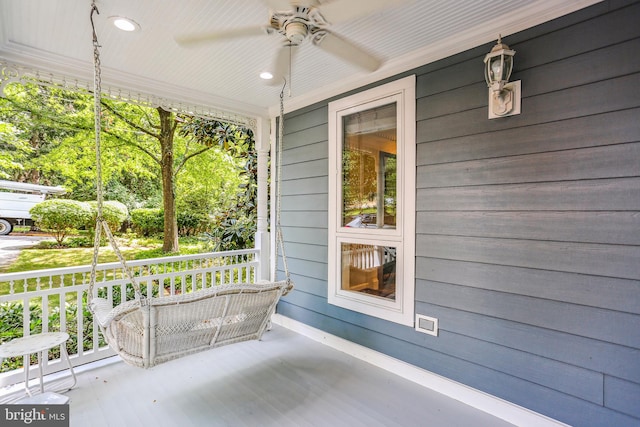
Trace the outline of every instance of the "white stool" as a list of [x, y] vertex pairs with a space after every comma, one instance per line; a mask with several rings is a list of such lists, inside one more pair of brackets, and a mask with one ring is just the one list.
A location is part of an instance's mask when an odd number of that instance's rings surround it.
[[6, 343], [0, 344], [0, 359], [11, 357], [26, 356], [24, 369], [25, 375], [25, 390], [30, 397], [29, 380], [30, 354], [37, 353], [38, 359], [40, 388], [40, 392], [44, 394], [43, 369], [43, 358], [50, 348], [60, 345], [61, 352], [61, 358], [66, 360], [73, 382], [65, 391], [74, 387], [76, 383], [76, 377], [64, 344], [69, 339], [69, 335], [64, 332], [47, 332], [14, 339]]

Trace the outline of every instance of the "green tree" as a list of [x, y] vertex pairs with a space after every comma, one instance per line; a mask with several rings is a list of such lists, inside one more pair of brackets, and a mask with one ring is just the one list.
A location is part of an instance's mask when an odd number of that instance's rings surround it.
[[189, 212], [200, 215], [209, 215], [213, 217], [232, 208], [235, 204], [237, 188], [247, 180], [237, 172], [244, 160], [236, 158], [229, 152], [216, 147], [190, 160], [189, 167], [182, 170], [176, 183], [177, 203], [177, 212]]
[[[188, 163], [212, 150], [239, 150], [246, 140], [252, 137], [250, 131], [238, 126], [214, 120], [205, 120], [183, 115], [178, 116], [159, 107], [155, 108], [156, 116], [149, 108], [135, 105], [103, 101], [103, 107], [113, 116], [113, 126], [105, 128], [105, 133], [130, 148], [132, 147], [145, 154], [159, 167], [162, 185], [164, 221], [164, 231], [163, 252], [178, 252], [178, 226], [176, 189], [179, 175], [183, 173]], [[131, 129], [136, 130], [136, 137], [132, 138], [130, 133]], [[200, 169], [199, 180], [206, 176]], [[136, 114], [130, 114], [130, 109], [136, 110]], [[122, 132], [122, 125], [126, 126], [126, 131]]]
[[[185, 198], [196, 202], [204, 208], [221, 205], [204, 200], [203, 194], [209, 194], [212, 200], [216, 195], [229, 195], [228, 185], [208, 182], [209, 189], [196, 193], [192, 173], [187, 173], [189, 164], [203, 166], [196, 159], [211, 151], [237, 150], [250, 135], [249, 131], [237, 126], [217, 121], [195, 119], [188, 116], [179, 116], [160, 107], [154, 108], [102, 98], [102, 172], [105, 197], [126, 203], [130, 209], [144, 205], [148, 207], [158, 207], [136, 201], [131, 195], [139, 191], [136, 187], [143, 181], [146, 185], [142, 186], [150, 201], [160, 190], [164, 220], [164, 252], [178, 251], [177, 206], [181, 203], [179, 190], [190, 189], [195, 191], [183, 191]], [[11, 123], [14, 127], [13, 137], [25, 142], [28, 136], [38, 135], [37, 142], [47, 150], [34, 151], [21, 167], [26, 170], [37, 171], [55, 178], [55, 184], [62, 185], [71, 190], [74, 197], [83, 200], [95, 200], [95, 191], [91, 185], [95, 180], [95, 162], [93, 122], [93, 99], [88, 93], [74, 93], [34, 84], [30, 85], [16, 85], [18, 89], [5, 91], [5, 98], [0, 100], [0, 122]], [[214, 174], [220, 174], [220, 169], [211, 164], [206, 168]], [[194, 123], [198, 123], [207, 132], [194, 132]], [[13, 178], [33, 182], [39, 181], [14, 174]], [[202, 184], [204, 175], [201, 170], [196, 183]], [[185, 177], [186, 184], [180, 184], [181, 175]], [[209, 211], [215, 216], [218, 211]], [[189, 207], [189, 201], [182, 204]]]
[[59, 175], [48, 173], [47, 168], [43, 168], [39, 160], [64, 139], [75, 132], [69, 122], [67, 114], [74, 109], [75, 96], [64, 97], [59, 89], [43, 87], [36, 85], [9, 84], [5, 89], [5, 98], [0, 98], [0, 176], [6, 179], [44, 184], [61, 184]]
[[257, 220], [257, 207], [255, 203], [257, 196], [257, 153], [252, 131], [243, 127], [217, 122], [191, 118], [180, 131], [185, 135], [191, 135], [199, 140], [222, 146], [229, 155], [236, 159], [238, 174], [241, 180], [235, 187], [234, 202], [230, 205], [224, 206], [217, 211], [215, 222], [219, 226], [207, 234], [213, 243], [214, 250], [225, 250], [240, 249], [252, 246]]
[[0, 139], [0, 179], [10, 179], [24, 168], [22, 161], [27, 157], [31, 150], [29, 146], [17, 136], [18, 131], [12, 124], [0, 122], [0, 135], [3, 135]]

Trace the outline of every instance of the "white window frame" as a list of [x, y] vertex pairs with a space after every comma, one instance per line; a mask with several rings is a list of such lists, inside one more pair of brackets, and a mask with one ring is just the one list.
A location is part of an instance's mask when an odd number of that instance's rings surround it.
[[[416, 183], [416, 121], [415, 74], [332, 102], [328, 104], [329, 145], [328, 248], [328, 300], [330, 304], [412, 327], [414, 323], [415, 289], [415, 227]], [[396, 229], [349, 228], [342, 226], [342, 157], [343, 116], [385, 105], [396, 101], [397, 127], [397, 174]], [[360, 292], [343, 290], [341, 284], [341, 246], [343, 242], [397, 247], [396, 268], [396, 300], [381, 298]]]

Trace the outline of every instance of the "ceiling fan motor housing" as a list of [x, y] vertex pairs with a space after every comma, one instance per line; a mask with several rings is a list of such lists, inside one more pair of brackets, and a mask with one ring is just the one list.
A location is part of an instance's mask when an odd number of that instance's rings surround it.
[[281, 34], [285, 36], [292, 45], [299, 45], [307, 36], [310, 32], [314, 32], [323, 28], [327, 25], [319, 10], [313, 7], [296, 6], [294, 10], [274, 12], [271, 16], [271, 27]]
[[308, 32], [308, 28], [306, 24], [300, 21], [294, 20], [287, 23], [285, 29], [285, 34], [287, 38], [291, 43], [295, 45], [299, 45], [306, 37]]

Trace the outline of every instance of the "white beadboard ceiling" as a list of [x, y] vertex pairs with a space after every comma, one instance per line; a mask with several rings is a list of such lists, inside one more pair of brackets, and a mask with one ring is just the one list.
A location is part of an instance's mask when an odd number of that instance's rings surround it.
[[[259, 73], [271, 67], [282, 38], [277, 34], [214, 42], [187, 48], [177, 44], [173, 37], [186, 33], [207, 32], [268, 24], [269, 8], [260, 0], [96, 0], [100, 14], [95, 17], [96, 29], [101, 47], [100, 52], [103, 81], [110, 86], [147, 93], [168, 99], [193, 103], [253, 116], [275, 115], [281, 87], [268, 85], [258, 77]], [[293, 110], [342, 92], [494, 40], [501, 33], [508, 43], [508, 35], [593, 4], [595, 0], [408, 0], [401, 5], [387, 8], [372, 14], [332, 25], [330, 30], [383, 60], [382, 66], [373, 73], [363, 71], [326, 53], [305, 39], [292, 65], [291, 94], [286, 92], [287, 110]], [[0, 0], [0, 61], [93, 82], [93, 50], [90, 20], [91, 0]], [[110, 25], [107, 18], [118, 15], [131, 18], [141, 26], [141, 32], [125, 33]], [[479, 80], [482, 75], [482, 64], [478, 63]], [[320, 5], [332, 1], [319, 0]]]

